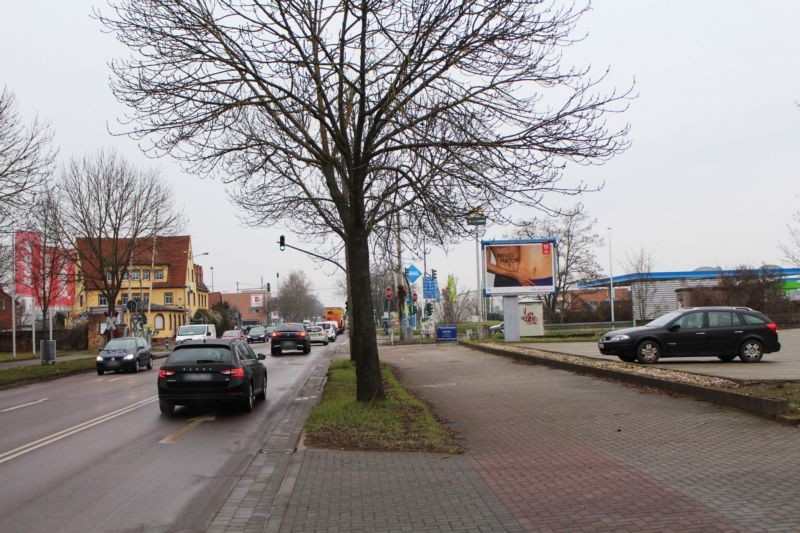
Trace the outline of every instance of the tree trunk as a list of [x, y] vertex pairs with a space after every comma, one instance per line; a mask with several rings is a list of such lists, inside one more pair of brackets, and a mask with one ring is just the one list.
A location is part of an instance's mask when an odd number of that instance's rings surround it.
[[367, 235], [363, 228], [356, 228], [347, 232], [345, 242], [351, 295], [350, 306], [353, 328], [350, 336], [351, 358], [356, 363], [357, 387], [357, 401], [362, 402], [385, 399], [377, 347], [376, 331], [373, 322], [373, 306], [371, 297], [370, 258]]

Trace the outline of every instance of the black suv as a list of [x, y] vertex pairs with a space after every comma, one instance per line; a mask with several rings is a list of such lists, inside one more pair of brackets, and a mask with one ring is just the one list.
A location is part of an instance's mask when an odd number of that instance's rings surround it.
[[743, 362], [752, 363], [760, 361], [764, 353], [778, 352], [780, 348], [776, 324], [762, 313], [745, 307], [695, 307], [670, 312], [643, 326], [610, 331], [602, 336], [598, 342], [600, 353], [607, 355], [617, 355], [622, 361], [647, 364], [656, 363], [660, 357], [714, 356], [726, 362], [731, 361], [738, 356]]
[[267, 357], [263, 354], [255, 354], [247, 342], [239, 340], [228, 340], [209, 340], [187, 341], [178, 345], [161, 366], [158, 377], [158, 391], [160, 411], [164, 414], [172, 414], [176, 405], [190, 405], [226, 402], [239, 404], [246, 412], [253, 411], [256, 398], [265, 400], [267, 385], [267, 368], [260, 362]]

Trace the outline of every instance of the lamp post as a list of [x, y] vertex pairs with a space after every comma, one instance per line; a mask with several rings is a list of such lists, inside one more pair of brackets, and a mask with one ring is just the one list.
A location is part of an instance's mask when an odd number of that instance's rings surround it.
[[211, 276], [211, 283], [212, 287], [211, 288], [211, 292], [214, 292], [214, 267], [212, 266], [210, 266]]
[[613, 273], [613, 264], [611, 242], [611, 227], [608, 227], [609, 261], [609, 272], [610, 292], [609, 296], [610, 304], [610, 315], [612, 328], [615, 320], [614, 311], [614, 296]]

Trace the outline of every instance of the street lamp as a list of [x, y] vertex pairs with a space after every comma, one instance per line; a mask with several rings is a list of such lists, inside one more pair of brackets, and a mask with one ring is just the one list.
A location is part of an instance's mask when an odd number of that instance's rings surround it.
[[210, 266], [211, 278], [211, 283], [212, 287], [211, 288], [211, 292], [214, 292], [214, 267], [212, 266]]
[[614, 313], [614, 296], [613, 273], [613, 264], [611, 242], [611, 227], [608, 227], [608, 237], [609, 259], [609, 271], [610, 293], [609, 297], [610, 303], [610, 315], [612, 328], [615, 320]]
[[192, 259], [196, 258], [197, 257], [209, 255], [209, 252], [205, 252], [201, 253], [192, 255]]

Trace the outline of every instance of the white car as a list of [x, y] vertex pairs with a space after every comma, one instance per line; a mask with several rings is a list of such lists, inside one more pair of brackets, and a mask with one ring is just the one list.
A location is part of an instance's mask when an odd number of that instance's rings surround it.
[[308, 334], [309, 340], [312, 343], [320, 343], [324, 345], [328, 345], [329, 341], [328, 335], [326, 331], [321, 326], [315, 325], [310, 325], [305, 328]]
[[329, 342], [335, 342], [337, 337], [336, 328], [331, 322], [318, 322], [315, 326], [319, 326], [323, 328], [327, 334]]

